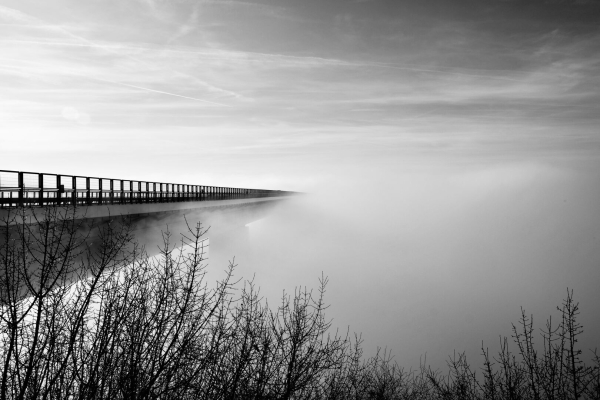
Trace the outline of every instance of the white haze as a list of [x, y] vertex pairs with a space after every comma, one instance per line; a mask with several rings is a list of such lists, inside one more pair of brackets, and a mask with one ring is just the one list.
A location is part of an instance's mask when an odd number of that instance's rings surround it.
[[297, 285], [317, 289], [320, 273], [330, 278], [326, 299], [331, 305], [327, 315], [334, 319], [334, 326], [363, 334], [366, 354], [373, 354], [378, 346], [391, 348], [401, 366], [417, 367], [421, 356], [427, 354], [427, 362], [439, 368], [453, 351], [466, 351], [471, 363], [480, 363], [481, 344], [497, 351], [500, 336], [511, 336], [511, 323], [518, 323], [521, 306], [534, 315], [534, 324], [541, 328], [549, 315], [557, 315], [556, 308], [566, 296], [567, 288], [574, 290], [575, 299], [581, 303], [581, 320], [585, 331], [581, 341], [584, 351], [599, 344], [600, 330], [600, 245], [600, 181], [594, 169], [541, 163], [505, 164], [494, 166], [472, 166], [450, 169], [437, 168], [419, 172], [409, 171], [373, 178], [369, 171], [349, 173], [314, 189], [310, 195], [288, 201], [266, 218], [250, 225], [249, 242], [244, 243], [243, 232], [230, 240], [224, 238], [211, 241], [210, 270], [219, 270], [234, 254], [238, 265], [237, 276], [253, 277], [273, 306], [284, 290], [292, 292]]

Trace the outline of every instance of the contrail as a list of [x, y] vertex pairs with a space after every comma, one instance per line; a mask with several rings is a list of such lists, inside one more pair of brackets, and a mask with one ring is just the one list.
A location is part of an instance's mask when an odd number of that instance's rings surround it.
[[[61, 26], [46, 25], [44, 21], [29, 15], [18, 10], [6, 7], [0, 5], [0, 16], [4, 15], [16, 21], [34, 25], [40, 25], [47, 29], [56, 31], [82, 42], [87, 46], [94, 48], [102, 49], [110, 51], [117, 48], [101, 45], [73, 33]], [[239, 99], [244, 97], [237, 93], [224, 89], [222, 89], [188, 74], [170, 69], [168, 70], [188, 79], [192, 79], [196, 82], [206, 87], [210, 90], [217, 91]], [[195, 98], [139, 87], [135, 87], [142, 90], [147, 90], [165, 94], [222, 106], [231, 107], [223, 104]], [[144, 61], [130, 55], [124, 55], [129, 59], [149, 67], [156, 67], [156, 66]], [[134, 87], [136, 86], [123, 84], [119, 82], [106, 81], [109, 82]], [[52, 42], [41, 42], [38, 44], [52, 45]], [[64, 42], [57, 45], [67, 45]]]
[[[438, 69], [425, 68], [417, 65], [402, 65], [386, 63], [376, 63], [349, 61], [339, 59], [308, 56], [297, 56], [274, 53], [248, 52], [242, 52], [245, 54], [292, 59], [305, 61], [310, 60], [334, 65], [356, 67], [368, 67], [403, 70], [407, 71], [420, 72], [439, 74], [445, 74], [483, 78], [490, 79], [505, 80], [517, 82], [522, 82], [522, 80], [513, 78], [495, 75], [488, 75]], [[477, 70], [481, 72], [486, 70]]]
[[[418, 66], [405, 66], [396, 64], [382, 63], [370, 63], [349, 61], [338, 59], [308, 56], [296, 56], [274, 53], [246, 52], [238, 52], [243, 55], [255, 55], [265, 57], [304, 61], [312, 61], [331, 65], [351, 67], [368, 67], [399, 70], [437, 74], [444, 75], [444, 74], [451, 75], [517, 82], [521, 82], [524, 80], [496, 75], [488, 75], [465, 72], [426, 68]], [[154, 49], [141, 46], [103, 45], [93, 43], [83, 38], [70, 34], [71, 36], [86, 42], [84, 43], [44, 42], [40, 41], [3, 39], [2, 42], [16, 42], [60, 46], [73, 46], [98, 48], [107, 50], [112, 49], [118, 50], [121, 49], [144, 50], [153, 51]], [[207, 54], [203, 52], [167, 48], [161, 50], [175, 53], [194, 54]], [[224, 59], [233, 59], [229, 55], [211, 54], [209, 56]], [[215, 89], [240, 98], [239, 94], [219, 88]], [[144, 64], [148, 66], [148, 63], [128, 55], [130, 59]], [[173, 71], [188, 78], [195, 78], [177, 71]], [[201, 83], [207, 86], [214, 87], [213, 86], [201, 81]], [[493, 69], [488, 72], [496, 72]]]
[[168, 92], [158, 90], [149, 88], [142, 87], [125, 83], [97, 78], [92, 78], [94, 79], [105, 82], [124, 86], [138, 89], [150, 92], [158, 93], [173, 96], [187, 99], [211, 104], [224, 107], [231, 107], [230, 105], [219, 103], [197, 98], [186, 96]]
[[[145, 91], [168, 95], [187, 99], [224, 107], [231, 107], [230, 105], [214, 102], [207, 100], [172, 93], [144, 87], [129, 84], [121, 82], [108, 80], [96, 77], [92, 77], [86, 76], [81, 75], [80, 78], [85, 78], [97, 81], [113, 84], [134, 88]], [[5, 68], [20, 71], [26, 71], [30, 73], [40, 73], [36, 69], [19, 66], [17, 66], [6, 64], [0, 64], [0, 68]]]
[[[103, 45], [90, 42], [83, 38], [76, 37], [80, 40], [85, 42], [83, 43], [53, 42], [44, 41], [26, 40], [0, 39], [0, 42], [19, 43], [36, 44], [48, 46], [86, 47], [107, 50], [142, 50], [153, 51], [154, 49], [146, 47], [117, 45]], [[190, 75], [180, 72], [181, 71], [169, 70], [185, 78], [194, 80], [194, 81], [211, 90], [220, 92], [236, 98], [243, 98], [243, 96], [235, 92], [217, 87]], [[145, 66], [154, 67], [154, 66], [144, 61], [126, 54], [125, 57], [142, 64]], [[175, 50], [166, 49], [161, 49], [173, 52]], [[118, 82], [107, 81], [107, 82], [118, 83]], [[211, 102], [206, 100], [200, 100], [202, 101]], [[216, 103], [215, 104], [223, 105], [224, 104]]]

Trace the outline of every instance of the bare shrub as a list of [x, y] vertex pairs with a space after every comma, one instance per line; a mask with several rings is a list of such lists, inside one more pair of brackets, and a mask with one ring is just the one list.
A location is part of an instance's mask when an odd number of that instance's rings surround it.
[[164, 233], [162, 251], [157, 257], [148, 257], [143, 247], [134, 241], [126, 217], [91, 225], [77, 218], [74, 208], [48, 208], [37, 214], [18, 209], [0, 225], [0, 399], [373, 399], [600, 399], [600, 358], [595, 352], [592, 366], [584, 365], [577, 341], [583, 330], [578, 321], [579, 307], [570, 291], [559, 310], [561, 319], [556, 327], [549, 318], [541, 334], [542, 348], [536, 347], [533, 319], [522, 309], [520, 322], [512, 328], [516, 352], [511, 351], [507, 337], [501, 338], [499, 353], [494, 357], [482, 346], [483, 368], [473, 369], [461, 352], [449, 359], [447, 374], [432, 370], [424, 360], [418, 370], [403, 370], [387, 350], [379, 350], [374, 357], [363, 358], [362, 336], [331, 332], [331, 321], [325, 317], [327, 277], [320, 278], [318, 290], [296, 289], [293, 295], [284, 293], [278, 306], [271, 308], [252, 281], [234, 280], [235, 264], [231, 261], [221, 281], [207, 282], [203, 226], [190, 227], [176, 242], [169, 232]]

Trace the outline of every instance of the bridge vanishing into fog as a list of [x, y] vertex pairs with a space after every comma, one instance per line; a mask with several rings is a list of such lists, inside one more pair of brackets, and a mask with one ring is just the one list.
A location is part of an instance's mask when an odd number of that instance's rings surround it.
[[17, 171], [0, 170], [0, 222], [15, 214], [14, 210], [21, 210], [21, 220], [13, 219], [13, 224], [23, 223], [22, 217], [28, 218], [43, 214], [45, 208], [56, 206], [74, 207], [77, 218], [88, 220], [94, 227], [116, 219], [126, 218], [131, 222], [133, 231], [146, 235], [153, 230], [164, 230], [168, 225], [170, 232], [177, 233], [187, 230], [186, 221], [194, 226], [196, 222], [202, 222], [204, 227], [211, 227], [211, 232], [224, 232], [236, 229], [264, 217], [275, 205], [297, 193], [284, 191], [157, 182]]

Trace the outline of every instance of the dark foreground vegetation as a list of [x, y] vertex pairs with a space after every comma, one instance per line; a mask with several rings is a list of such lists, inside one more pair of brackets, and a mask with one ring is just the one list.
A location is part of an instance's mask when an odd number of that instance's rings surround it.
[[205, 276], [203, 229], [198, 225], [182, 236], [184, 247], [174, 248], [170, 235], [165, 233], [164, 247], [158, 257], [146, 257], [143, 247], [135, 244], [126, 223], [104, 224], [90, 248], [82, 222], [74, 219], [72, 210], [48, 208], [42, 218], [29, 220], [29, 224], [11, 225], [10, 217], [0, 229], [0, 399], [558, 399], [600, 399], [600, 362], [596, 356], [591, 366], [583, 364], [576, 340], [582, 329], [577, 320], [579, 311], [570, 291], [561, 307], [557, 325], [550, 322], [540, 336], [534, 333], [532, 321], [523, 311], [520, 323], [513, 328], [513, 340], [502, 340], [500, 353], [493, 356], [483, 350], [483, 363], [474, 369], [461, 354], [450, 359], [448, 373], [437, 372], [424, 365], [410, 372], [399, 367], [386, 351], [368, 359], [362, 357], [360, 337], [331, 331], [324, 301], [326, 278], [316, 291], [298, 290], [292, 295], [283, 294], [281, 303], [272, 308], [262, 299], [253, 283], [233, 280], [234, 265], [229, 265], [223, 280], [209, 285]]

